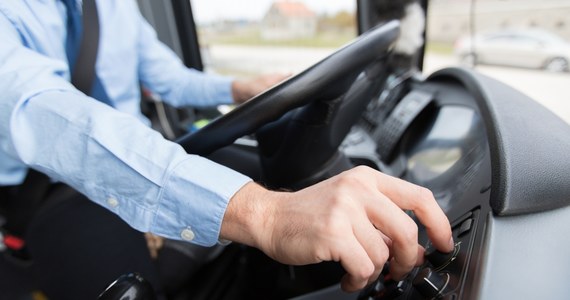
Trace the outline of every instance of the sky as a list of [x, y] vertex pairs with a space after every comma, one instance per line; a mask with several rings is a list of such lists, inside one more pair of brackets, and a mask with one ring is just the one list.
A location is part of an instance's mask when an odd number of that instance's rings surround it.
[[[271, 5], [274, 0], [191, 0], [195, 19], [200, 24], [202, 24], [223, 19], [237, 19], [260, 20]], [[334, 13], [342, 10], [355, 11], [356, 5], [356, 0], [296, 0], [304, 3], [313, 10], [318, 13]]]

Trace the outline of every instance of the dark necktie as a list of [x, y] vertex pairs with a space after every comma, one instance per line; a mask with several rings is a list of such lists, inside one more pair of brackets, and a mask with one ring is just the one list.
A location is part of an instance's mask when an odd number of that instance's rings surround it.
[[81, 41], [82, 27], [81, 11], [79, 6], [76, 0], [62, 0], [66, 7], [67, 13], [67, 28], [66, 51], [67, 57], [71, 73], [73, 72], [77, 58]]
[[[97, 18], [97, 12], [95, 0], [84, 0], [83, 8], [80, 7], [77, 0], [61, 0], [67, 8], [67, 28], [66, 53], [71, 74], [72, 74], [72, 82], [75, 86], [86, 94], [102, 102], [112, 106], [110, 99], [105, 90], [100, 79], [96, 76], [94, 67], [96, 61], [89, 61], [90, 58], [79, 62], [80, 51], [83, 51], [82, 58], [91, 57], [95, 58], [97, 55], [85, 55], [87, 50], [84, 48], [80, 50], [81, 47], [94, 48], [98, 47], [98, 42], [93, 42], [99, 38], [98, 29], [96, 35], [91, 28], [86, 28], [89, 32], [85, 34], [85, 38], [90, 39], [82, 42], [84, 21], [82, 18], [82, 10], [84, 15], [89, 15], [87, 23], [87, 26], [99, 26]], [[79, 64], [84, 64], [79, 67], [76, 66]]]

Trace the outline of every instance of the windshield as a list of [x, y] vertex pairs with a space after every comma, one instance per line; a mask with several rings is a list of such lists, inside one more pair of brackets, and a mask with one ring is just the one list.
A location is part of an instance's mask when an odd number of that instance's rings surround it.
[[[426, 75], [444, 67], [455, 66], [470, 67], [510, 85], [533, 98], [570, 123], [570, 18], [570, 0], [429, 0], [427, 23], [427, 39], [424, 69]], [[206, 71], [241, 77], [275, 72], [295, 74], [323, 58], [356, 36], [356, 0], [245, 0], [241, 1], [223, 0], [191, 0], [198, 29], [199, 40]]]
[[289, 73], [294, 74], [303, 70], [331, 53], [339, 47], [357, 36], [356, 21], [356, 0], [244, 0], [240, 1], [228, 0], [191, 0], [198, 32], [202, 55], [206, 71], [241, 77], [274, 72]]
[[570, 0], [430, 0], [428, 5], [427, 44], [423, 70], [427, 74], [444, 67], [453, 66], [470, 67], [510, 85], [533, 98], [570, 124], [570, 17]]

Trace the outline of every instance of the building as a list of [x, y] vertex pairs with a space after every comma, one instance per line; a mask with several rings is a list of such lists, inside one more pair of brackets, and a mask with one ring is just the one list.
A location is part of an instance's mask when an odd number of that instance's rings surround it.
[[[569, 40], [570, 40], [570, 1], [566, 0], [478, 0], [473, 3], [469, 0], [431, 0], [429, 7], [429, 14], [427, 27], [429, 39], [433, 41], [452, 42], [462, 35], [468, 34], [472, 26], [477, 33], [500, 29], [542, 28]], [[476, 16], [472, 23], [470, 16]], [[470, 12], [473, 7], [475, 12]]]
[[278, 0], [273, 3], [264, 17], [261, 24], [261, 38], [268, 40], [284, 40], [302, 38], [308, 38], [313, 37], [316, 33], [318, 19], [316, 13], [311, 10], [302, 2], [287, 0]]

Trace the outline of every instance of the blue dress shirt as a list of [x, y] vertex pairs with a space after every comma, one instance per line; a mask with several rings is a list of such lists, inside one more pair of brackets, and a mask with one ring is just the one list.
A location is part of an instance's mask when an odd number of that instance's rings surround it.
[[221, 222], [229, 200], [250, 178], [198, 156], [189, 155], [178, 145], [167, 140], [147, 126], [147, 121], [140, 111], [139, 83], [161, 96], [164, 101], [175, 106], [208, 106], [231, 102], [231, 82], [229, 78], [207, 75], [185, 67], [171, 50], [157, 40], [155, 32], [142, 16], [134, 0], [97, 0], [101, 28], [96, 73], [110, 99], [110, 106], [82, 94], [69, 83], [70, 76], [65, 49], [67, 16], [64, 4], [57, 0], [1, 0], [0, 5], [0, 185], [13, 185], [21, 183], [29, 167], [39, 170], [53, 179], [67, 183], [94, 201], [116, 213], [139, 231], [151, 232], [171, 238], [188, 240], [201, 245], [213, 245], [218, 239]]

